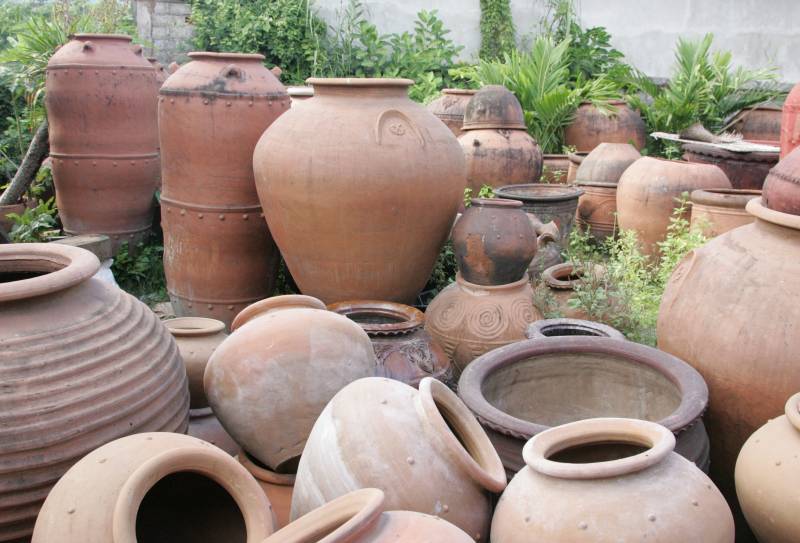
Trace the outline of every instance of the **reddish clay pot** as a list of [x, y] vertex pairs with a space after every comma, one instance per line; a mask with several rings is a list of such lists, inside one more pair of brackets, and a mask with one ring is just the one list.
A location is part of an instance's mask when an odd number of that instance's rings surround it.
[[794, 86], [784, 102], [782, 112], [780, 146], [781, 148], [780, 157], [784, 158], [800, 145], [800, 83]]
[[568, 262], [551, 266], [542, 273], [541, 282], [537, 287], [536, 300], [545, 300], [552, 309], [565, 318], [578, 319], [587, 319], [588, 315], [581, 309], [571, 307], [570, 301], [575, 295], [574, 288], [580, 284], [584, 276], [582, 270], [576, 270], [572, 263]]
[[0, 444], [0, 542], [29, 538], [38, 510], [54, 483], [81, 457], [104, 443], [132, 433], [152, 431], [186, 431], [189, 402], [186, 375], [174, 340], [146, 305], [94, 275], [101, 268], [97, 257], [84, 249], [58, 244], [0, 244], [0, 382], [4, 383], [0, 401]]
[[291, 99], [291, 103], [293, 106], [300, 102], [303, 102], [313, 97], [314, 95], [314, 91], [313, 87], [307, 86], [301, 86], [297, 87], [287, 87], [287, 93]]
[[565, 128], [565, 145], [574, 147], [579, 151], [591, 152], [601, 143], [614, 143], [631, 144], [640, 150], [645, 146], [647, 133], [645, 125], [639, 113], [628, 106], [623, 99], [609, 102], [615, 108], [615, 112], [607, 116], [590, 103], [586, 102], [580, 105], [575, 114], [575, 119]]
[[149, 62], [156, 72], [156, 80], [160, 88], [163, 83], [170, 75], [165, 67], [154, 57], [147, 57], [147, 61]]
[[700, 144], [687, 144], [683, 146], [685, 160], [694, 163], [712, 164], [720, 167], [729, 179], [733, 188], [738, 189], [761, 190], [764, 184], [765, 179], [771, 168], [777, 164], [779, 157], [778, 152], [761, 152], [739, 153], [716, 148]]
[[553, 222], [558, 230], [559, 237], [557, 241], [560, 247], [565, 248], [571, 232], [578, 204], [579, 197], [583, 194], [582, 189], [564, 186], [554, 186], [543, 183], [535, 184], [511, 185], [500, 187], [494, 191], [496, 197], [521, 201], [525, 212], [535, 215], [543, 223]]
[[505, 489], [506, 479], [500, 459], [480, 426], [466, 407], [450, 389], [435, 379], [424, 378], [418, 390], [394, 380], [368, 377], [349, 384], [333, 397], [316, 422], [303, 452], [298, 469], [292, 503], [292, 518], [297, 519], [335, 498], [360, 488], [379, 488], [386, 493], [385, 509], [414, 511], [440, 517], [467, 532], [475, 540], [487, 540], [492, 507], [492, 495]]
[[167, 320], [163, 323], [175, 339], [189, 379], [190, 407], [194, 409], [208, 407], [208, 402], [203, 387], [203, 378], [206, 366], [211, 355], [215, 349], [227, 336], [224, 323], [213, 319], [193, 317], [186, 317]]
[[642, 157], [626, 169], [619, 182], [617, 192], [617, 224], [620, 229], [633, 230], [637, 233], [642, 252], [647, 255], [656, 255], [658, 251], [658, 243], [665, 239], [672, 214], [679, 204], [676, 200], [686, 193], [699, 189], [731, 189], [731, 184], [724, 172], [714, 165], [667, 160], [648, 157]]
[[587, 152], [576, 152], [570, 153], [568, 155], [569, 164], [567, 173], [566, 184], [573, 184], [577, 175], [577, 171], [583, 161], [589, 153]]
[[511, 475], [523, 467], [521, 450], [527, 440], [553, 426], [594, 417], [611, 416], [655, 421], [672, 430], [678, 437], [677, 451], [706, 472], [709, 467], [709, 441], [701, 418], [708, 402], [708, 390], [700, 374], [684, 362], [659, 350], [625, 340], [597, 337], [551, 337], [522, 341], [490, 352], [475, 360], [463, 373], [459, 382], [459, 395], [480, 421], [498, 450], [507, 472]]
[[376, 376], [388, 377], [416, 387], [423, 377], [433, 377], [451, 385], [453, 379], [453, 370], [449, 359], [443, 350], [424, 329], [425, 315], [414, 307], [389, 302], [373, 301], [349, 301], [329, 305], [329, 310], [345, 316], [357, 323], [370, 337], [378, 362]]
[[142, 45], [132, 45], [130, 36], [103, 34], [76, 34], [71, 41], [59, 48], [49, 61], [46, 72], [46, 105], [49, 122], [50, 153], [59, 214], [65, 231], [70, 234], [99, 233], [108, 235], [117, 249], [124, 241], [134, 245], [143, 239], [152, 224], [153, 200], [159, 177], [159, 151], [156, 107], [159, 83], [154, 69], [142, 55]]
[[316, 94], [313, 99], [281, 116], [263, 135], [253, 156], [258, 191], [270, 229], [300, 290], [328, 302], [357, 299], [373, 299], [407, 303], [414, 301], [426, 283], [452, 225], [466, 183], [464, 157], [453, 135], [435, 116], [408, 98], [407, 91], [412, 81], [404, 79], [311, 79]]
[[702, 230], [707, 237], [714, 237], [738, 227], [753, 222], [754, 217], [745, 211], [746, 203], [761, 195], [761, 191], [753, 190], [729, 189], [702, 189], [691, 192], [691, 226]]
[[525, 445], [523, 453], [526, 466], [512, 480], [498, 503], [492, 522], [491, 539], [492, 543], [523, 543], [545, 541], [554, 543], [630, 541], [734, 543], [734, 522], [725, 500], [706, 475], [690, 462], [673, 452], [675, 436], [661, 425], [646, 421], [615, 418], [598, 418], [568, 424], [539, 433]]
[[263, 220], [253, 174], [252, 155], [257, 142], [264, 130], [289, 107], [289, 99], [283, 86], [262, 64], [264, 56], [229, 53], [189, 53], [192, 60], [173, 73], [161, 88], [159, 102], [159, 126], [163, 158], [162, 224], [164, 231], [164, 263], [167, 286], [174, 309], [179, 316], [204, 316], [220, 320], [229, 326], [235, 315], [248, 305], [271, 294], [276, 280], [279, 253]]
[[570, 160], [567, 154], [543, 154], [543, 166], [540, 179], [534, 182], [550, 184], [567, 184], [570, 165]]
[[737, 115], [731, 126], [732, 130], [742, 135], [744, 140], [751, 141], [765, 142], [769, 141], [778, 146], [780, 145], [781, 129], [781, 119], [782, 115], [780, 107], [769, 103], [765, 103], [754, 107], [743, 110]]
[[428, 104], [427, 109], [442, 121], [453, 133], [457, 138], [463, 133], [462, 128], [467, 105], [471, 99], [478, 91], [473, 89], [443, 89], [440, 97]]
[[769, 208], [779, 212], [800, 215], [800, 151], [792, 151], [771, 170], [764, 185], [763, 196], [763, 202]]
[[550, 337], [581, 336], [604, 337], [621, 340], [626, 340], [625, 336], [620, 332], [612, 327], [598, 322], [577, 319], [557, 318], [555, 319], [544, 319], [531, 323], [526, 331], [526, 337], [529, 339], [540, 339]]
[[289, 524], [292, 495], [295, 482], [295, 473], [278, 473], [271, 470], [243, 451], [238, 454], [237, 459], [244, 468], [255, 478], [271, 506], [274, 524], [277, 530]]
[[225, 430], [213, 412], [210, 407], [189, 410], [189, 424], [187, 435], [201, 439], [221, 449], [232, 456], [238, 454], [242, 449]]
[[307, 296], [287, 295], [268, 298], [250, 306], [240, 313], [233, 322], [231, 335], [216, 348], [207, 365], [204, 382], [209, 403], [227, 431], [247, 452], [267, 466], [279, 472], [285, 472], [297, 461], [313, 424], [320, 412], [335, 393], [351, 381], [374, 374], [377, 363], [369, 337], [357, 324], [342, 316], [327, 310], [321, 301]]
[[0, 226], [6, 234], [10, 234], [15, 222], [7, 216], [10, 214], [22, 215], [26, 208], [24, 203], [18, 203], [20, 204], [0, 205]]
[[143, 541], [221, 541], [243, 543], [259, 543], [274, 530], [268, 503], [257, 483], [238, 462], [215, 447], [200, 440], [182, 435], [162, 432], [141, 434], [118, 439], [91, 452], [74, 465], [57, 483], [47, 498], [35, 526], [33, 543], [46, 543], [57, 541], [68, 543], [117, 543]]

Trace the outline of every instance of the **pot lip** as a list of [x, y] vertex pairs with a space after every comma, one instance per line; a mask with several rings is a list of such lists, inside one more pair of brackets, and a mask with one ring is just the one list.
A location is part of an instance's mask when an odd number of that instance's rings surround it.
[[[609, 104], [617, 106], [618, 105], [628, 105], [627, 101], [622, 98], [618, 99], [607, 100]], [[590, 106], [594, 104], [590, 101], [582, 101], [579, 105], [579, 106], [583, 106], [588, 105]]]
[[354, 77], [334, 78], [326, 78], [312, 77], [305, 80], [306, 84], [315, 87], [319, 86], [322, 87], [360, 87], [358, 88], [369, 87], [380, 88], [384, 87], [407, 88], [413, 85], [414, 81], [410, 79], [400, 78], [358, 78]]
[[635, 364], [641, 364], [658, 371], [679, 389], [683, 398], [673, 413], [656, 422], [677, 433], [701, 417], [708, 404], [708, 387], [700, 374], [685, 362], [663, 351], [633, 342], [610, 338], [577, 336], [572, 337], [551, 337], [524, 340], [492, 350], [471, 362], [462, 372], [458, 385], [458, 394], [481, 423], [503, 434], [525, 440], [550, 428], [545, 425], [515, 417], [499, 409], [490, 403], [483, 393], [483, 383], [495, 372], [523, 361], [543, 355], [567, 353], [594, 353], [619, 357]]
[[800, 215], [794, 215], [773, 210], [765, 206], [763, 202], [763, 197], [757, 197], [749, 201], [745, 207], [746, 211], [757, 218], [766, 222], [789, 228], [796, 230], [800, 230]]
[[471, 206], [478, 207], [507, 208], [521, 208], [523, 205], [522, 201], [502, 198], [471, 198]]
[[[456, 394], [440, 381], [431, 377], [425, 377], [420, 382], [416, 403], [418, 410], [442, 441], [451, 460], [457, 465], [476, 483], [490, 492], [498, 493], [505, 489], [507, 482], [504, 466], [496, 450], [483, 429], [469, 409]], [[457, 438], [452, 426], [459, 430]], [[448, 416], [447, 421], [442, 413], [443, 409]]]
[[[638, 472], [664, 461], [674, 450], [676, 442], [674, 434], [660, 424], [636, 419], [616, 418], [595, 418], [570, 423], [547, 430], [535, 436], [526, 443], [522, 450], [523, 459], [530, 469], [552, 477], [575, 480], [600, 479], [622, 476]], [[549, 459], [553, 454], [572, 447], [597, 443], [624, 443], [646, 446], [647, 450], [637, 454], [615, 460], [586, 463], [571, 463], [554, 461]]]
[[790, 397], [785, 406], [785, 413], [790, 423], [800, 432], [800, 391], [791, 397]]
[[202, 59], [223, 60], [246, 60], [261, 61], [265, 60], [265, 56], [261, 54], [255, 53], [218, 52], [202, 51], [194, 51], [187, 54], [188, 57], [194, 60]]
[[304, 308], [327, 310], [326, 306], [318, 299], [310, 296], [289, 294], [270, 297], [259, 301], [252, 304], [243, 309], [234, 319], [230, 327], [231, 333], [256, 317], [265, 313], [279, 309]]
[[717, 207], [744, 209], [748, 201], [754, 198], [761, 196], [762, 191], [753, 189], [736, 189], [711, 188], [707, 189], [697, 189], [691, 192], [690, 199], [692, 204], [707, 205]]
[[551, 266], [543, 271], [541, 276], [541, 280], [546, 283], [548, 287], [561, 290], [572, 290], [579, 281], [578, 279], [567, 280], [559, 279], [558, 277], [575, 273], [582, 272], [580, 269], [576, 270], [576, 266], [570, 262], [565, 262]]
[[543, 160], [545, 159], [560, 160], [569, 160], [569, 154], [547, 153], [545, 153], [541, 156], [543, 156]]
[[512, 290], [527, 285], [530, 281], [528, 272], [526, 271], [521, 279], [513, 282], [501, 285], [482, 285], [470, 282], [464, 279], [460, 271], [457, 271], [455, 283], [452, 283], [471, 290], [486, 291], [497, 291]]
[[221, 321], [215, 319], [203, 317], [178, 317], [162, 321], [171, 334], [176, 337], [192, 337], [213, 335], [225, 331], [225, 324]]
[[[577, 200], [584, 192], [582, 189], [568, 185], [541, 183], [529, 183], [525, 184], [506, 185], [494, 189], [494, 193], [497, 197], [522, 201], [523, 203], [534, 202], [557, 202], [573, 200]], [[527, 190], [544, 192], [542, 194], [526, 194], [522, 192]]]
[[586, 157], [587, 157], [590, 152], [586, 151], [577, 151], [575, 152], [570, 152], [567, 156], [570, 162], [581, 164]]
[[473, 95], [477, 93], [479, 89], [472, 89], [450, 88], [445, 88], [441, 90], [441, 94], [446, 95]]
[[307, 96], [314, 97], [314, 91], [313, 87], [307, 86], [291, 86], [286, 88], [287, 93], [290, 96]]
[[600, 333], [596, 335], [587, 334], [588, 337], [607, 337], [622, 340], [626, 340], [625, 336], [621, 332], [614, 328], [605, 324], [598, 322], [580, 319], [559, 318], [553, 319], [543, 319], [530, 323], [526, 330], [526, 337], [529, 339], [540, 339], [550, 337], [576, 337], [574, 336], [549, 336], [544, 333], [550, 328], [557, 327], [569, 327], [575, 329], [591, 331]]
[[583, 181], [576, 179], [574, 183], [576, 186], [589, 187], [618, 188], [618, 183], [607, 182], [591, 181]]
[[416, 308], [403, 304], [393, 302], [376, 300], [348, 300], [327, 305], [328, 310], [347, 317], [353, 314], [375, 314], [397, 319], [399, 322], [385, 323], [361, 323], [354, 321], [370, 336], [391, 336], [408, 334], [421, 328], [425, 322], [424, 313]]
[[262, 465], [257, 464], [250, 454], [242, 448], [236, 456], [237, 461], [257, 480], [272, 484], [282, 486], [291, 486], [295, 485], [296, 473], [280, 473], [273, 471]]
[[133, 38], [131, 36], [123, 34], [107, 33], [74, 33], [68, 37], [75, 40], [92, 39], [96, 40], [100, 39], [115, 40], [123, 40], [128, 42], [132, 42]]
[[0, 245], [0, 271], [41, 271], [19, 263], [34, 261], [46, 267], [42, 275], [30, 278], [0, 283], [0, 302], [16, 301], [57, 292], [77, 285], [91, 278], [100, 268], [100, 260], [92, 253], [82, 248], [53, 243], [15, 243], [17, 244]]

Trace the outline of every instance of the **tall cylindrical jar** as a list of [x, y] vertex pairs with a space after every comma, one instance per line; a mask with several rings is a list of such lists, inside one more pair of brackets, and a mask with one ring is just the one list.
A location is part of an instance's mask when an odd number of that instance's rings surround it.
[[49, 123], [50, 154], [58, 208], [65, 231], [70, 234], [101, 233], [109, 236], [115, 249], [125, 242], [134, 245], [144, 239], [152, 223], [154, 194], [158, 183], [159, 163], [157, 115], [156, 111], [159, 82], [154, 68], [142, 54], [142, 46], [132, 45], [130, 36], [105, 34], [77, 34], [50, 58], [46, 72], [46, 105]]
[[236, 314], [249, 304], [269, 296], [275, 284], [279, 254], [263, 218], [253, 176], [252, 153], [261, 134], [277, 118], [289, 108], [289, 98], [282, 84], [263, 66], [261, 54], [189, 53], [192, 60], [173, 73], [161, 88], [158, 112], [163, 161], [162, 223], [164, 231], [164, 266], [170, 298], [178, 316], [201, 316], [215, 318], [229, 325]]

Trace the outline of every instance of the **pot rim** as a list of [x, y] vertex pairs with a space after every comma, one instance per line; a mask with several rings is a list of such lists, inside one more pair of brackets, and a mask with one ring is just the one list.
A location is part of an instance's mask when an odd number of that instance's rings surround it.
[[270, 297], [252, 304], [243, 309], [234, 319], [230, 327], [231, 333], [256, 317], [269, 312], [281, 309], [300, 308], [305, 308], [316, 309], [325, 311], [327, 309], [323, 302], [316, 298], [310, 296], [289, 294]]
[[600, 334], [586, 334], [586, 336], [593, 337], [608, 337], [621, 340], [626, 340], [624, 334], [612, 327], [602, 323], [598, 322], [580, 319], [560, 318], [552, 319], [540, 319], [529, 324], [526, 330], [526, 337], [529, 339], [540, 339], [550, 337], [575, 337], [570, 335], [558, 336], [548, 336], [545, 332], [552, 327], [566, 327], [574, 329], [596, 332], [600, 332]]
[[558, 276], [570, 275], [578, 273], [583, 274], [583, 271], [570, 262], [566, 262], [547, 267], [542, 273], [541, 280], [546, 283], [548, 287], [561, 290], [573, 290], [575, 285], [579, 283], [580, 279], [563, 280], [558, 278]]
[[17, 244], [0, 245], [0, 271], [25, 272], [43, 272], [42, 275], [30, 278], [0, 283], [0, 302], [16, 301], [57, 292], [77, 285], [91, 278], [100, 268], [100, 260], [92, 253], [84, 249], [67, 245], [51, 243], [15, 243]]
[[523, 204], [520, 200], [516, 200], [503, 198], [471, 198], [471, 206], [480, 207], [510, 208], [522, 208]]
[[691, 192], [690, 201], [694, 204], [727, 208], [744, 209], [749, 200], [761, 196], [762, 191], [753, 189], [729, 189], [716, 188], [712, 189], [697, 189]]
[[236, 456], [238, 461], [256, 480], [275, 485], [284, 486], [294, 486], [297, 473], [280, 473], [273, 471], [266, 467], [257, 463], [247, 451], [242, 448]]
[[567, 154], [568, 159], [571, 162], [579, 164], [587, 157], [590, 152], [584, 151], [577, 151], [575, 152], [571, 152]]
[[314, 97], [314, 92], [313, 87], [305, 86], [290, 86], [286, 88], [287, 93], [290, 96], [307, 96]]
[[[794, 215], [773, 210], [765, 206], [763, 202], [763, 197], [757, 197], [749, 201], [744, 209], [758, 219], [770, 223], [796, 230], [800, 230], [800, 215]], [[3, 297], [0, 297], [1, 302]]]
[[75, 40], [92, 39], [96, 40], [100, 39], [115, 40], [123, 40], [129, 42], [133, 41], [133, 37], [125, 34], [105, 33], [74, 33], [69, 36], [69, 38]]
[[785, 406], [785, 413], [790, 423], [800, 432], [800, 392], [789, 398]]
[[194, 60], [201, 59], [224, 60], [248, 60], [261, 61], [265, 60], [265, 56], [261, 54], [255, 53], [218, 52], [202, 51], [194, 51], [187, 54], [188, 57]]
[[[551, 183], [528, 183], [524, 184], [505, 185], [497, 188], [493, 191], [496, 197], [507, 199], [518, 200], [524, 203], [531, 202], [557, 202], [573, 200], [577, 200], [580, 196], [584, 194], [583, 190], [574, 186]], [[543, 192], [549, 192], [552, 194], [539, 194], [535, 195], [520, 193], [521, 190], [539, 190]]]
[[374, 87], [376, 88], [387, 87], [408, 88], [414, 84], [414, 80], [403, 78], [358, 78], [354, 77], [334, 78], [326, 78], [312, 77], [305, 80], [306, 84], [314, 87], [318, 86], [323, 87], [341, 86], [348, 87]]
[[[662, 462], [673, 452], [676, 442], [674, 434], [660, 424], [636, 419], [616, 418], [594, 418], [565, 424], [540, 433], [529, 440], [523, 448], [522, 455], [525, 462], [530, 468], [540, 473], [556, 478], [576, 480], [598, 479], [616, 477], [638, 472]], [[637, 454], [614, 460], [588, 463], [573, 463], [553, 461], [548, 458], [558, 452], [575, 446], [605, 443], [622, 443], [645, 446], [649, 449]]]
[[552, 427], [510, 415], [491, 404], [483, 394], [482, 385], [492, 374], [501, 369], [538, 356], [556, 353], [594, 353], [619, 357], [633, 364], [641, 364], [657, 371], [677, 387], [681, 395], [681, 402], [671, 414], [656, 422], [674, 432], [679, 432], [701, 418], [708, 404], [708, 387], [699, 372], [680, 359], [660, 350], [630, 341], [601, 337], [554, 337], [523, 340], [488, 352], [471, 362], [462, 372], [458, 385], [459, 396], [475, 415], [481, 423], [503, 434], [526, 440]]
[[618, 183], [605, 182], [593, 181], [582, 181], [576, 179], [574, 183], [576, 186], [587, 187], [611, 188], [615, 189], [618, 187]]
[[455, 283], [451, 283], [471, 290], [486, 291], [497, 291], [512, 290], [524, 286], [530, 282], [529, 274], [526, 270], [522, 278], [514, 282], [501, 285], [482, 285], [470, 282], [464, 279], [460, 271], [457, 271]]
[[478, 92], [479, 89], [472, 89], [450, 88], [442, 89], [441, 94], [460, 95], [473, 95]]
[[162, 321], [165, 326], [174, 337], [192, 337], [213, 335], [225, 331], [225, 324], [217, 319], [202, 317], [178, 317]]
[[419, 329], [424, 325], [425, 321], [424, 313], [416, 308], [403, 304], [388, 301], [370, 300], [354, 300], [334, 303], [327, 306], [328, 310], [349, 318], [354, 314], [373, 314], [398, 319], [398, 322], [386, 323], [361, 323], [352, 319], [370, 336], [386, 336], [407, 334]]

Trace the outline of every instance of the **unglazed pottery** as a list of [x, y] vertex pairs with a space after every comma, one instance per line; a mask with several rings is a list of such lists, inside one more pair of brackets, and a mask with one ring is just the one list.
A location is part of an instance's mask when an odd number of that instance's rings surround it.
[[[565, 262], [550, 267], [544, 270], [539, 283], [536, 288], [535, 296], [537, 303], [544, 305], [549, 309], [556, 311], [565, 318], [580, 319], [585, 319], [589, 317], [584, 310], [573, 306], [570, 302], [575, 296], [575, 287], [581, 284], [585, 273], [582, 269], [576, 270], [575, 265], [569, 262]], [[542, 312], [547, 312], [544, 308], [540, 306]]]
[[210, 407], [190, 409], [189, 414], [189, 423], [187, 435], [206, 441], [225, 451], [232, 456], [240, 452], [241, 448], [233, 439], [222, 426]]
[[777, 146], [780, 146], [781, 119], [782, 115], [781, 111], [781, 107], [770, 103], [765, 103], [752, 107], [746, 108], [739, 113], [731, 123], [731, 130], [739, 133], [746, 141], [763, 142], [769, 142]]
[[160, 87], [170, 74], [168, 73], [166, 68], [154, 57], [147, 57], [147, 60], [151, 65], [154, 69], [156, 73], [156, 80], [159, 87]]
[[128, 543], [158, 541], [185, 543], [200, 541], [223, 541], [233, 543], [259, 543], [274, 530], [268, 502], [255, 480], [232, 458], [212, 445], [192, 437], [163, 432], [138, 434], [113, 441], [91, 452], [74, 465], [59, 481], [48, 496], [36, 523], [32, 541], [36, 543]]
[[644, 421], [615, 418], [597, 418], [568, 424], [548, 430], [531, 439], [525, 446], [523, 453], [526, 466], [514, 477], [498, 503], [492, 522], [491, 539], [492, 543], [527, 543], [540, 541], [554, 543], [640, 541], [659, 543], [701, 542], [706, 543], [734, 543], [734, 525], [731, 513], [722, 496], [706, 475], [690, 462], [673, 452], [675, 436], [661, 425]]
[[761, 191], [755, 190], [733, 189], [702, 189], [691, 192], [691, 226], [699, 229], [708, 237], [715, 237], [730, 230], [754, 222], [754, 217], [745, 210], [747, 202], [761, 195]]
[[583, 193], [581, 189], [569, 186], [554, 185], [545, 183], [536, 183], [532, 184], [509, 185], [498, 188], [494, 192], [496, 197], [522, 201], [524, 211], [532, 214], [544, 223], [554, 222], [559, 234], [558, 243], [560, 247], [565, 248], [571, 232], [574, 221], [579, 198]]
[[779, 162], [779, 152], [752, 152], [744, 153], [731, 151], [701, 144], [687, 144], [683, 146], [685, 159], [693, 163], [713, 164], [721, 168], [728, 178], [733, 188], [738, 189], [761, 190], [769, 170]]
[[539, 339], [550, 337], [583, 336], [604, 337], [622, 340], [626, 339], [624, 335], [614, 328], [602, 323], [587, 320], [560, 318], [553, 319], [544, 319], [531, 323], [526, 330], [526, 337], [529, 339]]
[[272, 124], [258, 143], [253, 158], [258, 192], [270, 230], [300, 291], [329, 303], [355, 299], [373, 299], [407, 303], [413, 302], [426, 283], [452, 225], [466, 185], [464, 156], [454, 135], [435, 116], [408, 98], [408, 88], [413, 82], [406, 79], [311, 79], [307, 82], [314, 87], [315, 97], [288, 111]]
[[297, 519], [335, 498], [357, 489], [374, 487], [386, 492], [386, 510], [406, 510], [438, 516], [464, 530], [475, 540], [487, 540], [492, 507], [492, 494], [504, 490], [506, 479], [500, 459], [477, 421], [453, 392], [436, 379], [424, 378], [418, 390], [397, 381], [380, 378], [360, 379], [343, 388], [327, 405], [314, 426], [299, 464], [292, 504], [292, 518]]
[[326, 310], [322, 302], [309, 296], [287, 295], [268, 298], [250, 306], [240, 313], [233, 322], [231, 335], [216, 348], [207, 365], [204, 382], [209, 403], [227, 431], [248, 453], [275, 471], [285, 472], [299, 457], [314, 421], [334, 394], [351, 381], [374, 374], [377, 363], [369, 337], [358, 325], [345, 317]]
[[573, 184], [577, 175], [577, 171], [583, 161], [589, 153], [587, 152], [574, 152], [568, 154], [569, 165], [568, 170], [566, 182], [568, 184]]
[[763, 193], [763, 204], [773, 210], [796, 215], [800, 215], [800, 151], [793, 151], [785, 157], [770, 171], [765, 183]]
[[203, 386], [203, 379], [206, 366], [211, 355], [215, 349], [227, 336], [224, 323], [214, 319], [195, 317], [184, 317], [163, 321], [166, 327], [175, 339], [188, 376], [190, 396], [190, 408], [195, 409], [207, 407], [208, 403]]
[[453, 133], [458, 138], [462, 133], [462, 126], [464, 122], [464, 117], [467, 105], [477, 90], [471, 89], [443, 89], [441, 96], [427, 105], [427, 109], [442, 121]]
[[782, 110], [780, 144], [781, 150], [780, 157], [783, 158], [793, 151], [796, 147], [800, 146], [800, 82], [792, 88], [784, 103]]
[[84, 249], [60, 244], [0, 244], [0, 382], [2, 386], [0, 402], [0, 542], [29, 538], [40, 506], [53, 485], [71, 465], [92, 450], [112, 440], [133, 433], [153, 431], [187, 431], [189, 399], [186, 374], [174, 340], [150, 309], [133, 297], [95, 275], [101, 266], [96, 256]]
[[295, 473], [278, 473], [271, 470], [243, 451], [237, 455], [237, 459], [256, 480], [270, 503], [274, 517], [275, 528], [281, 528], [290, 523], [290, 512], [293, 489], [295, 481]]
[[590, 152], [603, 143], [612, 143], [631, 144], [641, 150], [646, 144], [646, 127], [639, 113], [628, 106], [625, 101], [619, 100], [609, 102], [614, 111], [607, 115], [588, 102], [581, 104], [576, 111], [574, 120], [566, 127], [564, 135], [566, 145], [574, 147], [579, 151]]
[[570, 165], [570, 160], [567, 154], [543, 154], [543, 166], [541, 178], [533, 182], [555, 184], [566, 184], [567, 182]]
[[490, 352], [473, 361], [463, 373], [459, 382], [459, 394], [484, 427], [498, 450], [508, 473], [512, 475], [522, 467], [521, 449], [529, 438], [553, 426], [594, 417], [623, 417], [657, 422], [676, 433], [678, 440], [677, 451], [706, 472], [709, 466], [709, 449], [708, 438], [701, 418], [708, 402], [708, 390], [700, 374], [684, 362], [656, 349], [621, 339], [598, 337], [547, 337], [522, 341]]

